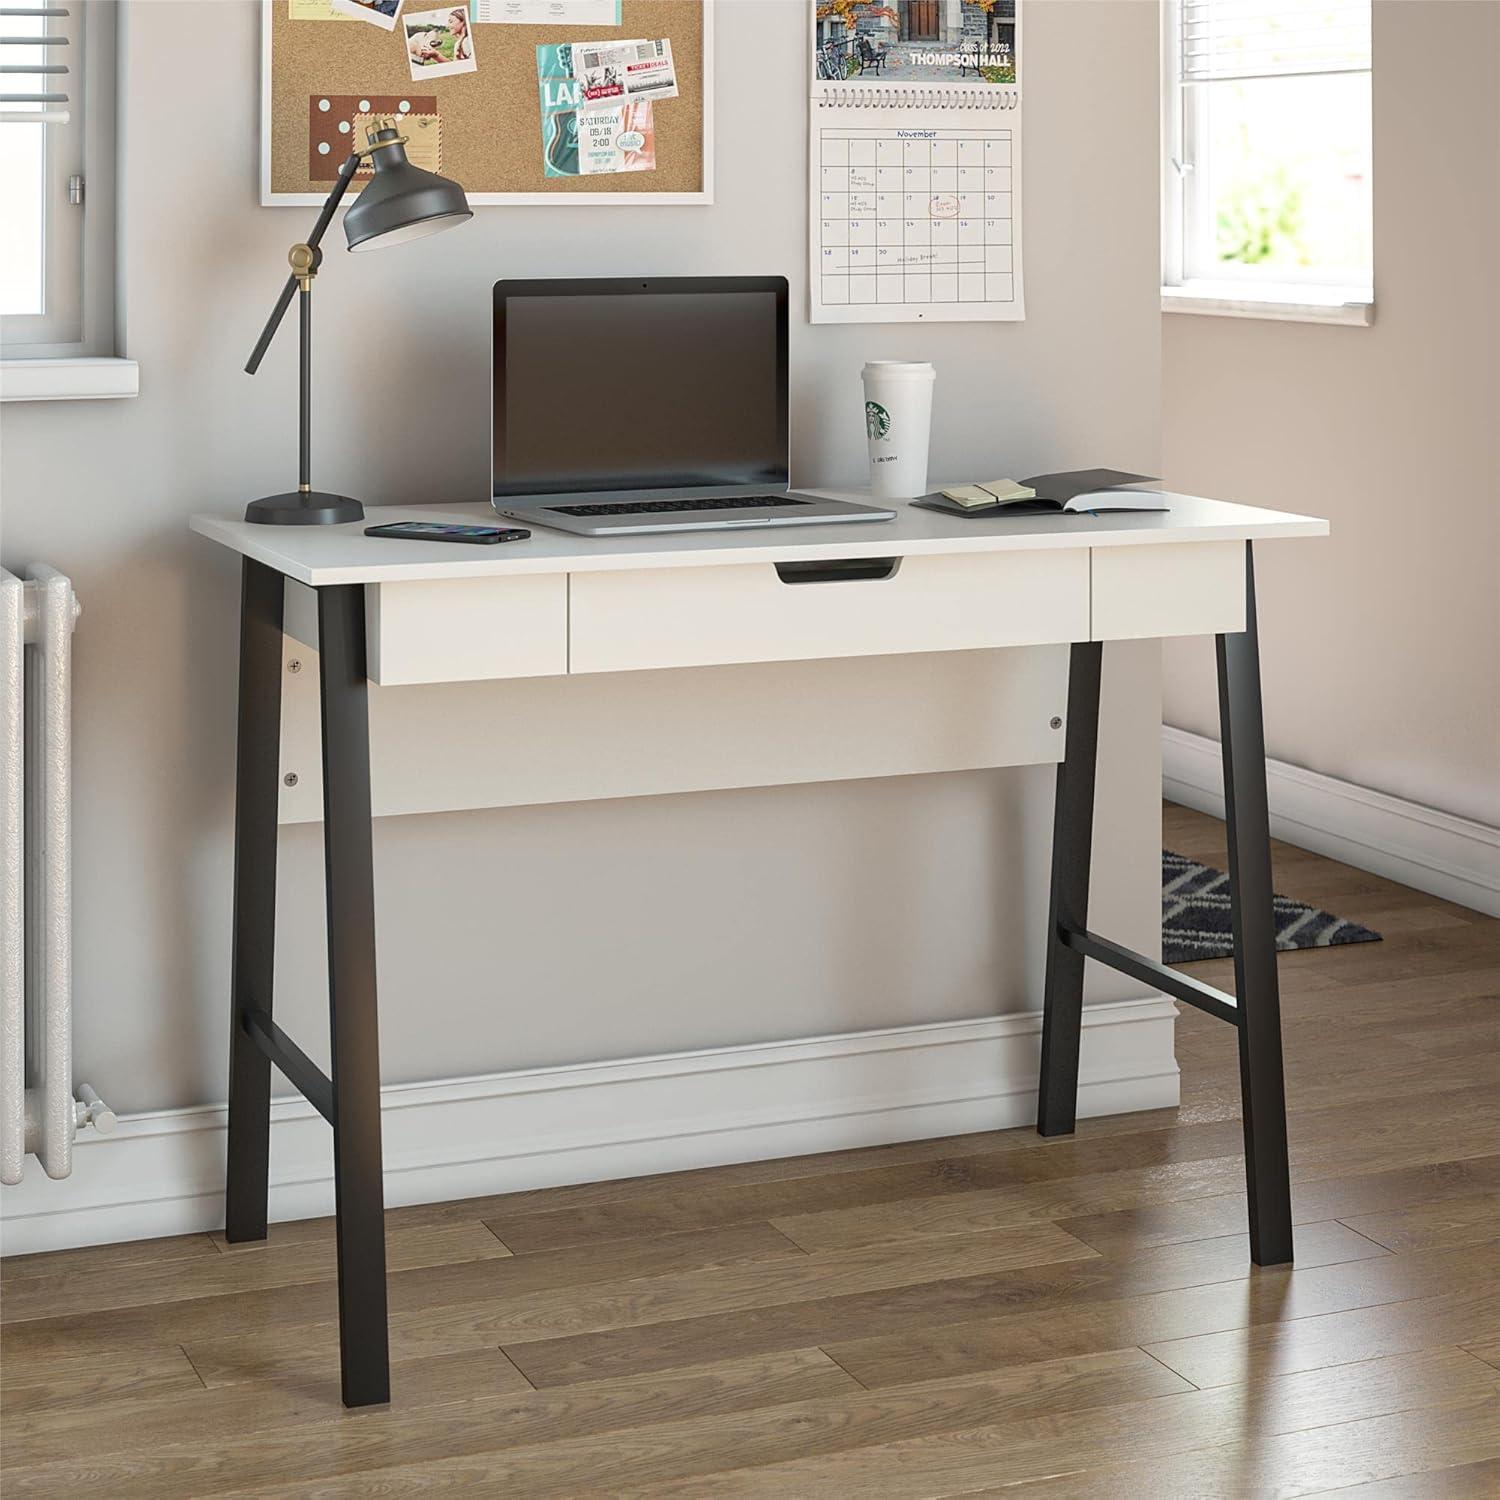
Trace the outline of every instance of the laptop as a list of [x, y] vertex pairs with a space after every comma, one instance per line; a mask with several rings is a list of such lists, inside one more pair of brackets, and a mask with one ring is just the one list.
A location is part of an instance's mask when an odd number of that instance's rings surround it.
[[496, 283], [493, 291], [492, 504], [501, 515], [525, 523], [586, 535], [620, 535], [705, 529], [758, 528], [893, 519], [892, 509], [801, 494], [789, 488], [788, 283], [781, 277], [518, 279]]

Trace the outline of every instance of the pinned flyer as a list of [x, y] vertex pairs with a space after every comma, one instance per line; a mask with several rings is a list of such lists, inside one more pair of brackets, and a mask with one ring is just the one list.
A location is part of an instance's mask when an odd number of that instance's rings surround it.
[[293, 21], [305, 21], [318, 22], [347, 20], [353, 18], [336, 8], [334, 0], [288, 0], [288, 20]]
[[465, 3], [441, 9], [406, 13], [403, 19], [411, 77], [416, 82], [477, 71], [469, 14], [469, 5]]
[[477, 24], [568, 25], [613, 26], [621, 24], [621, 0], [471, 0], [472, 19]]
[[576, 117], [580, 176], [655, 169], [654, 127], [651, 102], [647, 100], [600, 109], [579, 110]]
[[575, 45], [564, 43], [536, 47], [545, 176], [549, 178], [649, 170], [656, 169], [652, 104], [650, 100], [610, 104], [586, 110], [580, 108], [580, 83], [574, 73]]
[[378, 26], [387, 31], [394, 30], [403, 0], [331, 0], [331, 10], [339, 15], [362, 20]]
[[620, 104], [675, 98], [678, 94], [670, 40], [638, 40], [573, 43], [573, 61], [580, 87], [579, 109], [591, 111]]

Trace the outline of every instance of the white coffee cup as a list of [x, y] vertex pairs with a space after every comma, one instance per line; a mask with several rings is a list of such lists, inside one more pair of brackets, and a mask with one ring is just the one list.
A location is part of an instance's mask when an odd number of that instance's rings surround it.
[[931, 412], [935, 371], [930, 362], [870, 361], [862, 370], [872, 494], [877, 500], [913, 499], [926, 493]]

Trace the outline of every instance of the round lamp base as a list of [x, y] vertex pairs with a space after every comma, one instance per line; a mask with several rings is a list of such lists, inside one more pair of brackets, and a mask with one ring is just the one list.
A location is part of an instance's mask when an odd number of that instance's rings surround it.
[[349, 497], [318, 491], [296, 491], [265, 497], [249, 504], [245, 514], [246, 522], [273, 525], [333, 525], [355, 522], [364, 519], [364, 509], [360, 502]]

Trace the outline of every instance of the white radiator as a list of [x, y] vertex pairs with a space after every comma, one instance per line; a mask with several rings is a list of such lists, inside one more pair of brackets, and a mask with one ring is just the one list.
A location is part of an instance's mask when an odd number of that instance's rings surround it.
[[71, 635], [80, 610], [69, 580], [52, 568], [36, 565], [23, 580], [0, 569], [0, 1184], [21, 1181], [24, 1155], [33, 1151], [50, 1178], [69, 1175], [75, 1132], [88, 1124], [106, 1132], [114, 1128], [114, 1116], [87, 1084], [74, 1097], [72, 1071], [71, 890]]

